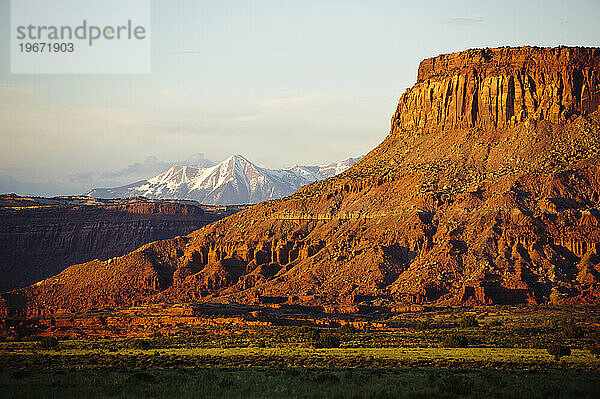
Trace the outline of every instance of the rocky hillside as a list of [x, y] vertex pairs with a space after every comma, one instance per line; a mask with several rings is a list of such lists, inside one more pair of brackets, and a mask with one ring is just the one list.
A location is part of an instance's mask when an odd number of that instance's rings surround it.
[[262, 203], [181, 238], [152, 243], [110, 262], [93, 262], [72, 266], [57, 276], [4, 297], [7, 310], [34, 313], [108, 306], [126, 306], [142, 301], [179, 301], [202, 300], [254, 303], [286, 302], [312, 304], [360, 302], [391, 304], [402, 302], [472, 303], [598, 303], [600, 287], [600, 48], [539, 48], [525, 47], [473, 50], [427, 59], [420, 64], [417, 83], [403, 94], [391, 122], [391, 133], [382, 143], [343, 174], [309, 185], [285, 199]]
[[70, 265], [98, 258], [104, 260], [125, 254], [144, 244], [152, 241], [184, 235], [205, 225], [235, 212], [237, 208], [202, 207], [198, 204], [169, 201], [150, 201], [143, 198], [116, 201], [98, 200], [86, 197], [33, 198], [11, 195], [0, 195], [0, 272], [3, 277], [0, 281], [0, 292], [16, 289], [55, 275]]

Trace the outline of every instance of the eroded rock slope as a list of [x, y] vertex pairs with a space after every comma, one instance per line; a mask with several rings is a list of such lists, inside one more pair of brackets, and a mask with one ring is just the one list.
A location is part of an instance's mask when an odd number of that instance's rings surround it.
[[304, 187], [288, 198], [262, 203], [197, 231], [185, 237], [150, 244], [111, 262], [95, 262], [72, 266], [60, 275], [4, 297], [10, 309], [27, 309], [29, 313], [108, 306], [126, 306], [142, 301], [290, 302], [319, 304], [370, 301], [377, 304], [408, 302], [469, 303], [539, 303], [598, 302], [600, 274], [600, 110], [600, 48], [543, 48], [522, 47], [463, 51], [422, 61], [416, 84], [401, 96], [387, 139], [345, 173]]

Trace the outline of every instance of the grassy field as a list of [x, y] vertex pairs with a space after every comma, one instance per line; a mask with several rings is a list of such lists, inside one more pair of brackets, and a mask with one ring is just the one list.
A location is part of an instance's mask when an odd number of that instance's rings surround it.
[[[325, 359], [329, 358], [346, 359], [358, 358], [369, 359], [428, 361], [442, 361], [507, 362], [533, 365], [546, 362], [556, 363], [551, 355], [544, 349], [508, 348], [365, 348], [329, 348], [317, 349], [309, 347], [249, 348], [170, 348], [158, 350], [123, 349], [116, 352], [109, 352], [99, 349], [71, 349], [43, 350], [30, 347], [10, 350], [2, 350], [0, 356], [15, 355], [38, 356], [75, 356], [98, 355], [131, 356], [135, 357], [150, 356], [168, 357], [177, 356], [204, 357], [221, 357], [228, 358], [240, 356], [248, 358], [261, 357], [280, 357], [287, 358], [297, 356], [312, 359]], [[562, 357], [560, 361], [561, 366], [576, 365], [584, 365], [594, 368], [600, 369], [600, 358], [593, 356], [586, 350], [573, 349], [571, 355]]]
[[[185, 318], [177, 319], [177, 325], [148, 323], [149, 327], [130, 326], [121, 320], [118, 328], [109, 324], [64, 324], [59, 321], [42, 328], [35, 327], [35, 319], [29, 327], [16, 321], [0, 341], [0, 398], [45, 397], [261, 397], [311, 398], [315, 397], [366, 398], [590, 398], [600, 397], [600, 313], [596, 307], [575, 308], [522, 308], [444, 309], [421, 313], [386, 316], [358, 327], [339, 324], [286, 325], [220, 324], [209, 318], [202, 324], [185, 324]], [[557, 360], [547, 352], [552, 343], [558, 343], [571, 352]], [[453, 337], [460, 337], [455, 346], [446, 342]], [[97, 334], [97, 328], [104, 328], [107, 335]], [[138, 321], [145, 326], [146, 319], [141, 315]]]
[[526, 399], [547, 398], [600, 398], [600, 373], [562, 370], [530, 371], [442, 369], [331, 369], [282, 368], [192, 369], [180, 368], [176, 369], [165, 369], [114, 371], [93, 370], [27, 371], [0, 371], [0, 389], [3, 398], [51, 398], [58, 397], [113, 398], [150, 397], [159, 398], [399, 398], [522, 398]]
[[173, 348], [157, 350], [124, 349], [114, 352], [109, 352], [99, 349], [39, 349], [28, 347], [0, 351], [0, 368], [13, 370], [32, 369], [129, 369], [185, 367], [283, 367], [382, 368], [415, 367], [518, 369], [527, 370], [562, 369], [600, 371], [600, 358], [591, 355], [587, 350], [573, 349], [571, 355], [562, 357], [558, 362], [543, 349], [505, 348], [336, 348], [318, 349], [306, 347], [250, 348]]

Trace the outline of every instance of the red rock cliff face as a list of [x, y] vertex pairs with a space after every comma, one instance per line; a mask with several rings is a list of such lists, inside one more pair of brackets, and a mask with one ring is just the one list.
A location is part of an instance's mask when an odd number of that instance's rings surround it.
[[583, 48], [557, 48], [545, 49], [525, 47], [520, 49], [508, 48], [471, 50], [453, 54], [442, 55], [422, 61], [419, 67], [417, 84], [402, 96], [393, 119], [393, 129], [410, 131], [422, 133], [442, 129], [471, 128], [475, 127], [490, 128], [504, 127], [528, 120], [545, 120], [556, 122], [596, 110], [600, 104], [600, 74], [596, 67], [600, 58], [600, 50]]
[[487, 50], [472, 50], [423, 61], [417, 83], [403, 95], [394, 116], [390, 136], [346, 172], [335, 177], [306, 186], [288, 198], [262, 203], [180, 238], [153, 243], [111, 262], [91, 262], [71, 267], [59, 275], [5, 297], [6, 302], [18, 304], [30, 314], [105, 306], [126, 306], [142, 301], [288, 302], [318, 304], [369, 301], [376, 304], [416, 302], [500, 304], [531, 303], [598, 303], [600, 296], [600, 117], [598, 106], [599, 49], [572, 48], [506, 48]]

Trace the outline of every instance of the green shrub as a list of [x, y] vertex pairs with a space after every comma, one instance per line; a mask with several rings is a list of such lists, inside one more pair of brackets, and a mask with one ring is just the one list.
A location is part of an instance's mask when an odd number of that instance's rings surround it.
[[423, 320], [419, 320], [416, 324], [416, 329], [420, 331], [425, 331], [429, 329], [430, 327], [429, 323], [428, 322]]
[[352, 334], [357, 332], [357, 329], [353, 326], [349, 324], [343, 324], [339, 329], [340, 334]]
[[583, 327], [579, 325], [576, 321], [571, 318], [564, 319], [556, 317], [549, 317], [544, 324], [548, 327], [556, 330], [560, 334], [562, 338], [581, 338], [585, 335], [585, 331]]
[[313, 346], [316, 348], [336, 348], [340, 346], [340, 341], [339, 337], [333, 334], [324, 334], [320, 336], [313, 342]]
[[474, 315], [467, 315], [465, 317], [464, 315], [460, 321], [460, 327], [463, 328], [476, 327], [478, 326], [478, 322]]
[[442, 347], [449, 348], [464, 348], [468, 347], [468, 339], [464, 335], [456, 334], [450, 334], [445, 336], [444, 340], [441, 345]]
[[329, 371], [324, 371], [313, 374], [310, 379], [314, 382], [318, 384], [330, 383], [333, 384], [339, 383], [340, 379], [337, 375]]
[[55, 337], [43, 337], [39, 342], [39, 347], [48, 349], [51, 348], [56, 348], [59, 344], [59, 340]]
[[306, 340], [310, 342], [313, 342], [319, 339], [320, 335], [320, 330], [316, 328], [308, 326], [303, 326], [297, 329], [298, 333], [299, 333], [305, 336]]
[[151, 383], [155, 383], [157, 378], [153, 375], [147, 372], [136, 372], [127, 378], [126, 381], [129, 383], [137, 384], [142, 383], [146, 384]]
[[132, 348], [137, 349], [146, 350], [151, 348], [152, 347], [151, 343], [147, 340], [141, 339], [135, 339], [132, 344]]
[[600, 345], [596, 344], [591, 344], [593, 345], [588, 346], [588, 351], [589, 349], [590, 354], [596, 357], [600, 357]]
[[571, 349], [567, 346], [561, 343], [555, 342], [548, 345], [547, 350], [550, 355], [554, 356], [555, 360], [559, 361], [561, 357], [565, 356], [569, 356], [571, 353]]
[[582, 338], [585, 334], [585, 330], [572, 319], [568, 319], [563, 321], [560, 326], [561, 334], [563, 338]]
[[589, 349], [590, 354], [596, 357], [600, 357], [600, 334], [595, 334], [591, 336], [591, 341], [587, 346], [588, 351]]

